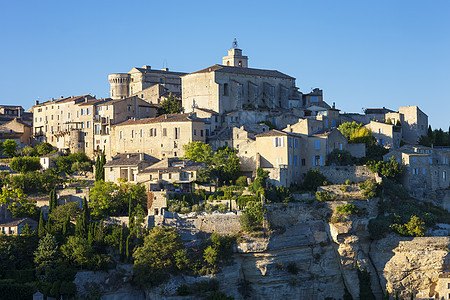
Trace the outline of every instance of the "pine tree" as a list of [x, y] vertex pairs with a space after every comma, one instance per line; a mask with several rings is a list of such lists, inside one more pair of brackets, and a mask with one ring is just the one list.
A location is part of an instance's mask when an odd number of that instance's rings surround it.
[[41, 209], [39, 222], [38, 229], [38, 233], [39, 237], [43, 237], [45, 234], [45, 221], [43, 216], [43, 212]]

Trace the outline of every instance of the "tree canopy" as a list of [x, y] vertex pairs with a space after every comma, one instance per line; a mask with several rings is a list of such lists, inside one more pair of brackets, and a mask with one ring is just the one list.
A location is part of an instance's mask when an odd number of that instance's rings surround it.
[[36, 171], [41, 169], [42, 167], [40, 163], [40, 161], [38, 157], [31, 157], [26, 156], [22, 157], [14, 157], [10, 163], [10, 167], [12, 170], [23, 174], [29, 171]]
[[18, 144], [17, 143], [15, 140], [8, 139], [2, 144], [4, 156], [5, 155], [9, 157], [13, 157], [17, 155]]
[[175, 99], [175, 97], [171, 94], [169, 94], [169, 97], [161, 103], [161, 105], [159, 109], [158, 108], [158, 113], [159, 115], [168, 114], [174, 114], [181, 113], [181, 102]]
[[348, 122], [341, 124], [338, 128], [344, 136], [348, 139], [349, 143], [365, 143], [367, 147], [368, 146], [375, 144], [375, 139], [372, 135], [372, 132], [361, 124], [357, 123], [354, 120], [352, 123]]

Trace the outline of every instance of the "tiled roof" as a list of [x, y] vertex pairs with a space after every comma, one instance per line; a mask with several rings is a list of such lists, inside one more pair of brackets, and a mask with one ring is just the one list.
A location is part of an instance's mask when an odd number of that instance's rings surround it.
[[280, 72], [276, 70], [269, 70], [249, 68], [238, 67], [226, 66], [216, 64], [212, 66], [199, 71], [194, 72], [189, 74], [216, 72], [229, 73], [246, 75], [261, 76], [281, 78], [291, 79], [295, 79], [295, 78]]
[[[195, 162], [190, 160], [177, 158], [167, 158], [144, 169], [141, 173], [148, 173], [161, 172], [165, 173], [170, 172], [176, 172], [181, 170], [186, 171], [195, 171], [201, 168], [206, 168], [205, 163], [199, 162]], [[178, 165], [185, 165], [183, 166], [176, 166]]]
[[260, 134], [255, 135], [257, 136], [256, 137], [281, 136], [290, 136], [301, 137], [301, 135], [299, 134], [283, 131], [278, 130], [274, 129], [271, 130]]
[[382, 114], [395, 112], [395, 111], [388, 109], [384, 107], [382, 108], [369, 108], [365, 109], [365, 114]]
[[172, 114], [162, 115], [158, 117], [154, 118], [136, 119], [137, 120], [132, 119], [119, 123], [113, 126], [122, 126], [126, 125], [145, 124], [155, 123], [166, 122], [204, 122], [204, 120], [196, 118], [191, 117], [192, 114], [188, 113], [184, 113], [186, 114]]
[[86, 102], [81, 102], [77, 103], [77, 105], [82, 106], [89, 105], [93, 105], [102, 104], [110, 101], [112, 99], [110, 98], [106, 98], [104, 99], [91, 99]]
[[[122, 153], [115, 156], [111, 160], [106, 163], [104, 167], [123, 166], [136, 166], [141, 163], [144, 162], [151, 163], [155, 163], [159, 161], [158, 159], [152, 156], [146, 154], [140, 153]], [[141, 160], [141, 154], [143, 154], [143, 160]]]
[[210, 113], [215, 115], [219, 115], [219, 113], [214, 111], [214, 110], [204, 108], [196, 107], [195, 106], [195, 110], [199, 110]]
[[30, 221], [36, 223], [37, 225], [37, 222], [29, 218], [20, 218], [18, 219], [8, 219], [0, 221], [0, 226], [5, 227], [14, 227], [19, 225], [26, 221]]
[[135, 67], [134, 69], [135, 69], [142, 73], [153, 73], [164, 74], [168, 74], [182, 76], [187, 74], [189, 73], [179, 72], [168, 71], [160, 70], [156, 69], [144, 68]]

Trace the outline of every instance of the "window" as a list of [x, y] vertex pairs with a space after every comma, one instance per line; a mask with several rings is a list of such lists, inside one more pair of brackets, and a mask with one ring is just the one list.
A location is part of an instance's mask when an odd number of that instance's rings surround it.
[[292, 156], [292, 154], [289, 154], [289, 158], [288, 165], [293, 165]]
[[89, 108], [86, 109], [86, 114], [89, 115], [91, 114], [91, 109]]
[[131, 111], [131, 105], [128, 105], [127, 108], [128, 111]]
[[228, 96], [229, 93], [228, 88], [228, 83], [225, 83], [224, 86], [223, 94], [224, 96]]
[[91, 126], [91, 121], [87, 121], [87, 128], [90, 128]]
[[174, 128], [174, 137], [175, 139], [179, 139], [180, 137], [180, 128]]
[[318, 102], [318, 96], [311, 96], [311, 102], [314, 103]]
[[299, 156], [298, 155], [294, 155], [294, 166], [299, 166]]
[[322, 156], [314, 156], [313, 159], [313, 166], [320, 166], [324, 165], [322, 163]]
[[379, 134], [382, 134], [383, 132], [382, 128], [379, 128], [378, 131]]
[[135, 132], [133, 129], [131, 132], [131, 138], [135, 138]]
[[303, 167], [304, 166], [306, 165], [306, 159], [301, 159], [301, 163]]
[[276, 160], [276, 162], [277, 166], [281, 165], [283, 162], [281, 157], [277, 157]]
[[422, 174], [425, 175], [426, 173], [426, 169], [424, 168], [422, 168]]
[[274, 137], [273, 140], [273, 146], [276, 147], [284, 147], [284, 142], [283, 137]]
[[87, 147], [89, 147], [89, 142], [86, 142], [85, 145]]
[[290, 137], [288, 137], [288, 147], [293, 147], [293, 145], [292, 138]]
[[343, 150], [343, 144], [340, 144], [340, 150]]
[[168, 175], [168, 179], [171, 179], [172, 178], [172, 174], [170, 172]]
[[331, 124], [332, 122], [332, 127], [336, 127], [337, 123], [336, 125], [336, 120], [332, 120]]
[[163, 133], [162, 134], [163, 136], [167, 136], [167, 129], [165, 128], [163, 128]]
[[209, 136], [209, 129], [206, 129], [206, 136]]
[[447, 177], [447, 172], [445, 171], [443, 171], [443, 181], [446, 181]]
[[100, 124], [95, 124], [94, 129], [95, 127], [95, 134], [100, 134]]
[[120, 131], [119, 134], [119, 138], [122, 139], [123, 139], [123, 131]]
[[200, 130], [200, 136], [203, 137], [203, 130]]
[[140, 129], [140, 136], [141, 138], [144, 137], [144, 130], [142, 129]]
[[315, 143], [315, 150], [320, 150], [320, 140], [316, 140]]

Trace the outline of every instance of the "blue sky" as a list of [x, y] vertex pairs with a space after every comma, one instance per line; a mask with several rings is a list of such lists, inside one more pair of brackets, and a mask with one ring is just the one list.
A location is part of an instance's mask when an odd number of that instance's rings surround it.
[[235, 37], [249, 60], [249, 67], [275, 69], [295, 77], [301, 92], [308, 92], [315, 87], [323, 88], [326, 101], [345, 112], [361, 112], [362, 108], [383, 106], [393, 109], [407, 105], [417, 105], [426, 113], [433, 128], [448, 130], [450, 120], [450, 1], [443, 0], [423, 1], [404, 0], [348, 1], [149, 1], [3, 1], [0, 13], [0, 71], [1, 104], [19, 104], [28, 109], [36, 99], [43, 101], [53, 97], [77, 95], [89, 93], [107, 98], [109, 89], [107, 73], [127, 72], [134, 66], [150, 65], [154, 68], [168, 67], [175, 71], [192, 72], [220, 62]]

